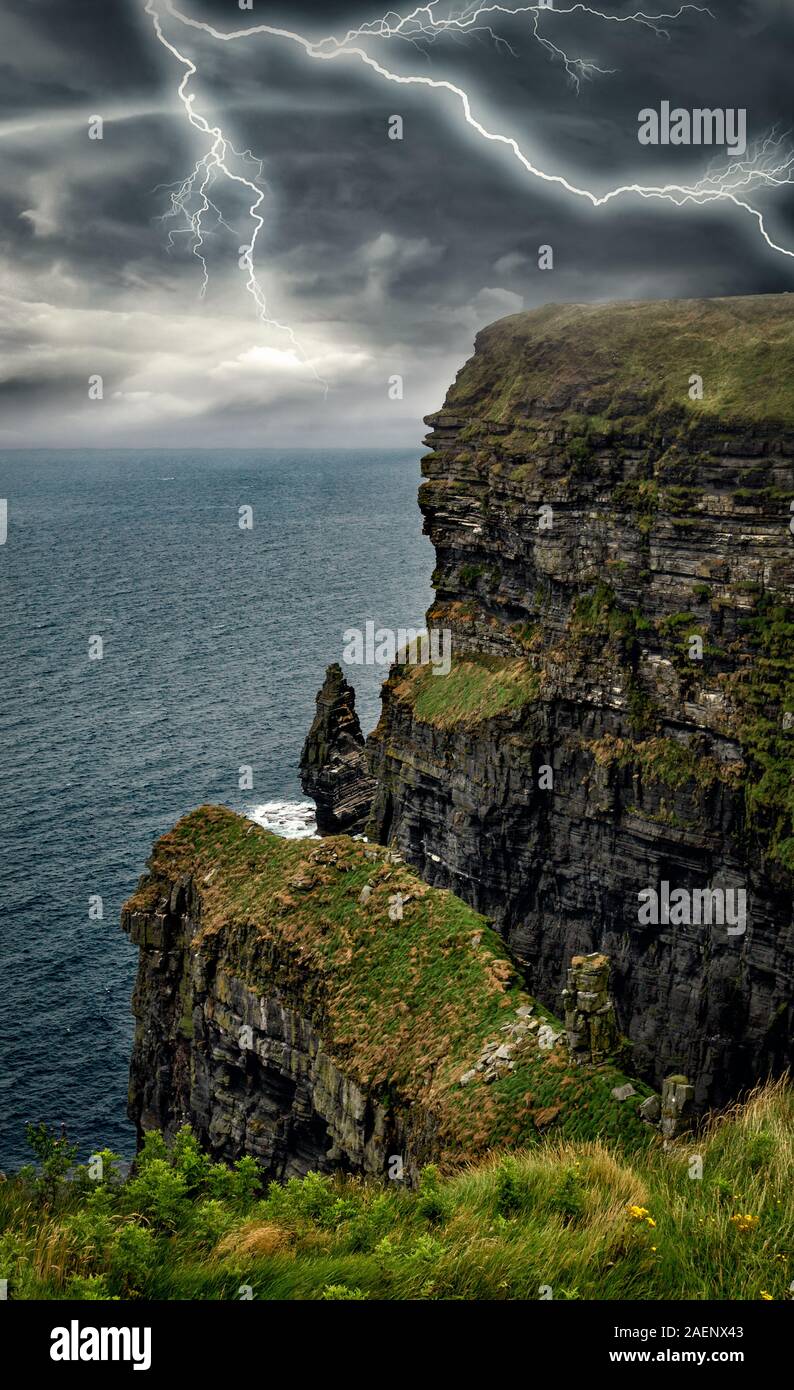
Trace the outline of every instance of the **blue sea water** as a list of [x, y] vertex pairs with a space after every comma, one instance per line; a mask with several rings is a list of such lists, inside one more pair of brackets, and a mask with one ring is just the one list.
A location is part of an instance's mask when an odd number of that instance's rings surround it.
[[[134, 1135], [125, 1114], [136, 953], [119, 929], [119, 909], [142, 873], [153, 841], [190, 808], [211, 800], [249, 814], [267, 802], [305, 802], [297, 777], [297, 762], [326, 664], [342, 658], [342, 632], [349, 626], [420, 626], [431, 596], [432, 553], [416, 503], [418, 451], [118, 451], [0, 452], [0, 498], [8, 498], [8, 535], [0, 550], [2, 657], [0, 835], [0, 1165], [11, 1169], [26, 1161], [25, 1121], [63, 1125], [84, 1156], [100, 1145], [131, 1155]], [[365, 732], [378, 720], [381, 667], [350, 669]], [[254, 790], [238, 790], [239, 767], [253, 766]], [[254, 529], [240, 530], [238, 507], [253, 506]], [[89, 896], [103, 898], [103, 920], [89, 919]], [[102, 660], [88, 660], [91, 636], [103, 638]]]

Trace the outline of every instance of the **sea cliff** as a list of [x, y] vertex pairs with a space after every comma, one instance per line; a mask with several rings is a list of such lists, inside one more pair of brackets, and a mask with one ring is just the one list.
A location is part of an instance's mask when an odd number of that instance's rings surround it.
[[[382, 717], [367, 747], [377, 787], [369, 833], [400, 850], [427, 882], [451, 889], [498, 924], [533, 993], [546, 1003], [557, 1001], [572, 954], [602, 950], [611, 958], [619, 1022], [633, 1044], [633, 1067], [657, 1086], [671, 1069], [693, 1077], [698, 1108], [724, 1102], [755, 1079], [792, 1062], [792, 967], [794, 568], [791, 507], [794, 496], [794, 308], [788, 295], [748, 299], [595, 306], [554, 306], [506, 319], [485, 330], [431, 425], [419, 504], [436, 551], [435, 599], [427, 621], [453, 632], [453, 670], [444, 681], [422, 667], [396, 666], [384, 688]], [[716, 885], [746, 894], [746, 923], [734, 934], [723, 923], [639, 922], [638, 894], [664, 886], [690, 894]]]

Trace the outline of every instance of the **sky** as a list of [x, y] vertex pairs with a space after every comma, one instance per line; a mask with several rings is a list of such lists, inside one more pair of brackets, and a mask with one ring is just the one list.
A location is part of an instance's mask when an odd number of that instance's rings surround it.
[[[527, 172], [507, 145], [485, 138], [463, 120], [461, 101], [448, 89], [386, 79], [356, 53], [337, 51], [332, 41], [385, 15], [377, 6], [205, 0], [4, 0], [0, 44], [0, 447], [418, 447], [423, 415], [438, 408], [481, 327], [503, 316], [548, 303], [793, 292], [794, 258], [768, 246], [753, 215], [725, 200], [701, 207], [627, 195], [599, 207]], [[649, 106], [745, 108], [751, 142], [777, 132], [777, 158], [787, 150], [794, 26], [792, 0], [712, 0], [711, 13], [690, 9], [654, 29], [625, 19], [637, 5], [605, 5], [601, 18], [555, 1], [555, 12], [493, 13], [465, 29], [437, 28], [431, 38], [371, 35], [348, 43], [394, 75], [455, 83], [486, 130], [512, 138], [535, 167], [598, 195], [626, 183], [692, 185], [726, 158], [720, 149], [640, 145], [637, 113]], [[172, 217], [173, 197], [216, 142], [191, 124], [177, 89], [188, 68], [194, 118], [224, 132], [228, 174], [213, 168], [199, 247], [188, 220], [203, 204], [200, 175]], [[793, 189], [769, 186], [751, 196], [773, 241], [794, 252]], [[296, 39], [264, 33], [230, 41], [222, 33], [268, 25], [325, 45], [309, 55]], [[255, 224], [250, 207], [260, 196], [252, 294], [246, 253]], [[644, 13], [676, 13], [677, 2], [645, 0]], [[441, 0], [431, 10], [437, 22], [463, 13]], [[601, 71], [567, 68], [563, 55], [590, 59]], [[553, 269], [538, 268], [538, 247], [553, 247]], [[402, 119], [402, 140], [388, 138], [394, 115]]]

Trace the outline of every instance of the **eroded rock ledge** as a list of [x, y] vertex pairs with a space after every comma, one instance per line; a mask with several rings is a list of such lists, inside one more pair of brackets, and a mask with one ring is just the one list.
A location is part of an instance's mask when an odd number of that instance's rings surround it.
[[339, 1169], [383, 1176], [396, 1155], [409, 1182], [430, 1158], [459, 1162], [503, 1143], [528, 1143], [552, 1122], [563, 1135], [587, 1137], [601, 1129], [643, 1143], [648, 1132], [634, 1106], [620, 1105], [612, 1095], [627, 1079], [611, 1062], [589, 1070], [568, 1059], [560, 1023], [527, 996], [499, 938], [486, 921], [451, 894], [428, 887], [389, 850], [344, 837], [287, 842], [221, 807], [204, 807], [186, 817], [156, 844], [148, 872], [123, 911], [122, 924], [141, 952], [133, 1004], [136, 1030], [130, 1077], [129, 1112], [139, 1133], [157, 1127], [169, 1135], [189, 1122], [208, 1151], [227, 1160], [251, 1153], [272, 1178]]

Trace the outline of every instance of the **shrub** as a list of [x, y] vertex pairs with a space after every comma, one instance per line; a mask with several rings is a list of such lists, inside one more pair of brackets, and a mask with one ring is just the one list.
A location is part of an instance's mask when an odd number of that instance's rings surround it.
[[157, 1228], [174, 1231], [187, 1222], [191, 1212], [187, 1182], [183, 1174], [173, 1168], [165, 1158], [150, 1158], [127, 1183], [125, 1193], [125, 1205], [130, 1212], [144, 1216]]
[[234, 1224], [236, 1218], [225, 1203], [215, 1198], [208, 1198], [195, 1205], [191, 1226], [191, 1231], [195, 1238], [202, 1246], [213, 1247], [227, 1234]]
[[509, 1157], [505, 1157], [497, 1168], [496, 1179], [496, 1208], [499, 1215], [509, 1217], [516, 1213], [522, 1207], [522, 1200], [515, 1161]]
[[439, 1224], [445, 1219], [447, 1212], [447, 1205], [440, 1188], [439, 1171], [435, 1165], [430, 1164], [423, 1169], [420, 1177], [417, 1207], [419, 1214], [432, 1224]]
[[549, 1202], [549, 1206], [561, 1214], [566, 1224], [575, 1222], [583, 1216], [585, 1208], [580, 1180], [574, 1169], [568, 1168], [564, 1172], [557, 1186], [552, 1192]]
[[54, 1200], [62, 1186], [70, 1169], [74, 1165], [77, 1154], [77, 1145], [71, 1144], [65, 1136], [58, 1138], [50, 1127], [42, 1123], [37, 1125], [28, 1124], [25, 1131], [27, 1143], [39, 1162], [41, 1171], [37, 1183], [38, 1196], [46, 1203]]
[[208, 1156], [200, 1150], [197, 1139], [188, 1125], [181, 1127], [173, 1142], [170, 1158], [173, 1167], [181, 1174], [185, 1181], [186, 1190], [192, 1194], [204, 1187], [211, 1164]]
[[69, 1279], [65, 1287], [65, 1296], [70, 1299], [85, 1301], [103, 1301], [112, 1300], [117, 1301], [117, 1296], [112, 1294], [109, 1289], [106, 1276], [102, 1274], [86, 1276], [76, 1275]]
[[751, 1171], [755, 1172], [768, 1167], [771, 1163], [775, 1155], [776, 1149], [775, 1141], [772, 1135], [763, 1130], [749, 1136], [746, 1149], [746, 1159]]
[[362, 1301], [367, 1299], [369, 1296], [358, 1288], [349, 1288], [343, 1284], [329, 1285], [324, 1287], [320, 1295], [320, 1300], [327, 1301]]
[[134, 1224], [126, 1224], [119, 1229], [114, 1238], [110, 1252], [110, 1276], [113, 1288], [123, 1297], [132, 1298], [142, 1296], [157, 1262], [158, 1251], [156, 1237], [150, 1229]]
[[304, 1179], [292, 1178], [283, 1187], [275, 1182], [270, 1184], [266, 1200], [260, 1204], [262, 1215], [280, 1225], [299, 1227], [311, 1224], [323, 1227], [331, 1227], [335, 1225], [334, 1211], [336, 1198], [331, 1179], [316, 1172], [309, 1172]]

